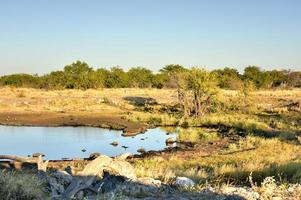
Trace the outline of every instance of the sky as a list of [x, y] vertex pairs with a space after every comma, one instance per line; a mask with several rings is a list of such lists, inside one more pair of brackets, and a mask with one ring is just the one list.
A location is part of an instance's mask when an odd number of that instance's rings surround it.
[[66, 65], [78, 60], [84, 61], [94, 68], [120, 66], [126, 70], [136, 66], [143, 66], [156, 71], [168, 64], [180, 64], [188, 67], [197, 66], [209, 69], [228, 67], [234, 67], [242, 71], [246, 66], [254, 65], [266, 70], [273, 69], [286, 69], [301, 70], [301, 0], [295, 0], [134, 0], [0, 0], [0, 75], [18, 73], [44, 74], [54, 70], [61, 70]]

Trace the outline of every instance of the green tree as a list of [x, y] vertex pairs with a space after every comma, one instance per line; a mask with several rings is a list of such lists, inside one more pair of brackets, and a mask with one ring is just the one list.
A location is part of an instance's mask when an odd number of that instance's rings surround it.
[[43, 88], [50, 89], [62, 89], [66, 87], [66, 77], [64, 72], [62, 71], [55, 71], [41, 77], [41, 84]]
[[167, 65], [159, 71], [163, 76], [164, 78], [164, 87], [172, 88], [176, 88], [177, 86], [177, 78], [178, 74], [183, 72], [186, 71], [187, 71], [187, 69], [180, 65], [176, 64], [169, 64], [171, 65]]
[[82, 89], [87, 89], [93, 87], [93, 79], [91, 79], [91, 75], [93, 71], [94, 70], [90, 67], [89, 67], [87, 63], [79, 61], [77, 61], [69, 65], [68, 65], [64, 67], [64, 71], [66, 78], [66, 88], [73, 89], [73, 88]]
[[237, 69], [225, 67], [226, 68], [222, 69], [214, 70], [213, 73], [216, 74], [219, 83], [218, 85], [219, 87], [227, 89], [231, 89], [236, 90], [241, 88], [243, 83], [240, 76], [239, 71], [238, 73]]
[[197, 117], [201, 116], [209, 112], [215, 102], [218, 89], [217, 85], [218, 83], [215, 74], [212, 73], [205, 70], [194, 67], [191, 70], [183, 72], [178, 75], [178, 93], [179, 101], [183, 108], [185, 117], [193, 116]]
[[127, 73], [121, 68], [119, 67], [114, 67], [108, 72], [110, 73], [106, 73], [105, 81], [105, 85], [110, 88], [124, 88], [129, 86], [129, 82]]
[[151, 87], [152, 85], [152, 81], [154, 76], [152, 72], [152, 71], [142, 67], [134, 67], [136, 68], [132, 68], [127, 72], [129, 79], [129, 86], [132, 87], [138, 87], [142, 88]]
[[1, 85], [7, 85], [17, 87], [28, 87], [39, 88], [40, 86], [40, 77], [39, 79], [38, 75], [20, 74], [11, 74], [13, 75], [9, 75], [1, 77]]

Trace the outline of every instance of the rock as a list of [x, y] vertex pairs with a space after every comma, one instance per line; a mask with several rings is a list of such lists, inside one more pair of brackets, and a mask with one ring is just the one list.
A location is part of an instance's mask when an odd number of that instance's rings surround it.
[[237, 187], [225, 185], [226, 186], [221, 187], [221, 190], [223, 194], [234, 196], [239, 196], [243, 199], [254, 200], [258, 200], [260, 197], [259, 193], [256, 192], [251, 189], [253, 188], [241, 187]]
[[140, 148], [136, 151], [142, 154], [146, 152], [144, 148]]
[[83, 191], [79, 191], [75, 196], [76, 198], [74, 199], [85, 199], [85, 195]]
[[65, 169], [65, 170], [68, 174], [72, 175], [76, 172], [75, 171], [73, 166], [67, 166]]
[[167, 143], [165, 144], [172, 144], [176, 141], [171, 137], [167, 138], [165, 142]]
[[85, 152], [86, 152], [86, 149], [83, 149], [80, 151]]
[[109, 164], [111, 165], [107, 165], [104, 169], [104, 171], [106, 171], [110, 172], [110, 174], [118, 175], [123, 176], [129, 179], [135, 180], [137, 179], [136, 172], [134, 168], [129, 162], [122, 160], [114, 160], [114, 161]]
[[190, 179], [186, 177], [177, 177], [175, 183], [176, 186], [181, 187], [193, 187], [195, 185], [194, 181], [193, 181]]
[[89, 155], [89, 160], [93, 160], [100, 156], [101, 154], [96, 152]]
[[111, 174], [115, 174], [121, 176], [123, 176], [129, 179], [135, 180], [136, 179], [136, 175], [135, 170], [131, 164], [123, 160], [115, 159], [110, 158], [110, 157], [103, 155], [100, 156], [94, 160], [88, 163], [83, 170], [84, 171], [79, 172], [76, 177], [74, 177], [72, 181], [66, 189], [64, 193], [62, 194], [62, 198], [69, 199], [74, 197], [79, 191], [91, 188], [95, 182], [98, 178], [103, 176], [105, 172], [109, 172]]
[[113, 145], [111, 146], [118, 146], [118, 142], [115, 141], [109, 144]]
[[59, 181], [55, 180], [57, 179], [53, 177], [48, 177], [47, 180], [50, 187], [50, 195], [53, 197], [55, 197], [63, 193], [65, 190], [63, 185], [57, 182]]
[[64, 171], [56, 171], [50, 174], [52, 175], [52, 176], [56, 178], [58, 182], [64, 185], [68, 185], [69, 184], [72, 182], [73, 178], [68, 172]]
[[161, 182], [160, 180], [156, 180], [152, 178], [148, 177], [144, 177], [142, 178], [138, 178], [138, 182], [143, 184], [145, 185], [149, 185], [159, 187], [161, 186]]
[[32, 157], [36, 157], [36, 158], [40, 156], [41, 154], [42, 157], [46, 156], [42, 153], [34, 153], [33, 152]]
[[126, 177], [120, 176], [116, 176], [109, 174], [111, 173], [105, 172], [102, 180], [98, 183], [97, 183], [95, 187], [96, 191], [100, 192], [105, 193], [111, 192], [116, 189], [117, 186], [124, 183], [127, 179]]
[[150, 197], [155, 197], [161, 193], [168, 193], [168, 190], [165, 190], [167, 189], [162, 187], [162, 188], [152, 185], [143, 184], [135, 181], [126, 180], [123, 184], [118, 185], [117, 189], [123, 193], [121, 194], [123, 194], [130, 197], [138, 197], [141, 199], [158, 199], [156, 198], [152, 198]]

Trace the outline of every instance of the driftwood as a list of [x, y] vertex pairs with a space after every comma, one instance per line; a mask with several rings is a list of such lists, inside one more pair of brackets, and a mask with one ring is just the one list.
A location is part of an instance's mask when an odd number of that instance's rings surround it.
[[22, 157], [14, 155], [0, 155], [0, 160], [3, 159], [11, 160], [23, 163], [32, 163], [37, 164], [38, 170], [46, 172], [48, 163], [48, 161], [44, 162], [42, 157], [41, 155], [38, 157]]
[[102, 176], [104, 171], [107, 171], [115, 173], [135, 180], [136, 176], [133, 167], [127, 162], [121, 159], [125, 159], [129, 154], [124, 154], [126, 155], [122, 155], [117, 159], [113, 159], [107, 156], [103, 155], [102, 155], [98, 157], [94, 160], [89, 163], [84, 169], [84, 170], [77, 174], [77, 175], [70, 184], [62, 195], [63, 200], [64, 199], [70, 199], [74, 197], [80, 190], [91, 188], [90, 187], [97, 178], [98, 176]]
[[120, 155], [116, 157], [115, 156], [115, 160], [125, 160], [129, 157], [133, 155], [130, 153], [125, 153]]

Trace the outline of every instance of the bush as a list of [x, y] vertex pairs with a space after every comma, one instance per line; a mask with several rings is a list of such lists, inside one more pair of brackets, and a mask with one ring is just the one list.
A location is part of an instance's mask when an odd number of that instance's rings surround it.
[[14, 199], [23, 200], [40, 200], [45, 199], [45, 194], [42, 189], [43, 187], [43, 183], [37, 179], [34, 175], [30, 174], [26, 174], [14, 172], [0, 171], [0, 198], [6, 200], [16, 200]]

